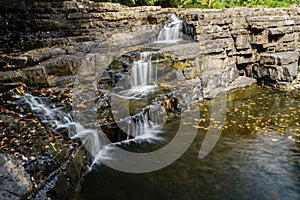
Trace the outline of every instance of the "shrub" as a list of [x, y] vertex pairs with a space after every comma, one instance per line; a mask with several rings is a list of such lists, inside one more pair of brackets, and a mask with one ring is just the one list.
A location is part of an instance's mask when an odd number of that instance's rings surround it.
[[241, 7], [254, 7], [258, 6], [271, 7], [285, 7], [289, 6], [293, 4], [296, 4], [300, 1], [298, 0], [247, 0], [95, 0], [93, 1], [100, 2], [108, 2], [119, 3], [125, 5], [132, 6], [151, 5], [149, 6], [155, 5], [159, 5], [163, 7], [177, 7], [182, 8], [180, 7], [190, 8], [194, 7], [199, 8], [218, 8]]

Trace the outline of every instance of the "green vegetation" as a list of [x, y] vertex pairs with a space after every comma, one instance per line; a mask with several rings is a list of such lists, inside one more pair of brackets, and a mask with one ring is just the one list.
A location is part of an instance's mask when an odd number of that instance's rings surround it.
[[30, 86], [33, 87], [37, 86], [37, 83], [35, 79], [34, 78], [34, 77], [30, 78], [29, 78], [27, 83], [29, 87]]
[[125, 5], [131, 6], [150, 5], [159, 5], [163, 7], [176, 7], [183, 8], [181, 7], [190, 8], [194, 7], [201, 8], [218, 8], [241, 7], [256, 7], [260, 6], [269, 7], [285, 7], [289, 6], [293, 4], [297, 4], [299, 0], [95, 0], [93, 1], [100, 2], [108, 2], [119, 3]]
[[189, 7], [210, 8], [219, 8], [240, 7], [257, 7], [261, 6], [268, 7], [284, 7], [289, 6], [293, 4], [297, 4], [298, 0], [284, 0], [286, 1], [278, 0], [186, 0], [180, 5], [183, 7]]

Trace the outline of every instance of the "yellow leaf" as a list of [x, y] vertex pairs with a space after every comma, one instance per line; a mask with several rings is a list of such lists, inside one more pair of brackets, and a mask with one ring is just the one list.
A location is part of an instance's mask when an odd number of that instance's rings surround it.
[[84, 109], [88, 107], [87, 106], [83, 104], [79, 104], [75, 107], [80, 108]]

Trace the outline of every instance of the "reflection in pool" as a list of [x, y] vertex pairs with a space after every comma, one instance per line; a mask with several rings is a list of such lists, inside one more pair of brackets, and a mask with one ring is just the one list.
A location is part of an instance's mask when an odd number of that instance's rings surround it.
[[[97, 199], [110, 200], [168, 199], [176, 200], [187, 199], [191, 200], [208, 199], [300, 199], [300, 94], [296, 92], [283, 92], [253, 86], [235, 91], [230, 91], [227, 95], [227, 103], [226, 116], [223, 127], [219, 125], [217, 120], [211, 118], [209, 101], [200, 102], [199, 107], [201, 114], [190, 126], [199, 128], [198, 133], [193, 143], [180, 159], [160, 170], [148, 173], [138, 174], [133, 174], [116, 171], [103, 165], [97, 167], [88, 174], [76, 199], [81, 200], [93, 200]], [[150, 151], [161, 147], [171, 140], [178, 127], [180, 119], [176, 119], [165, 125], [163, 136], [167, 139], [156, 144], [143, 143], [128, 145], [124, 148], [133, 151], [145, 150]], [[222, 128], [222, 135], [213, 150], [204, 159], [199, 159], [198, 153], [210, 123], [214, 126]]]

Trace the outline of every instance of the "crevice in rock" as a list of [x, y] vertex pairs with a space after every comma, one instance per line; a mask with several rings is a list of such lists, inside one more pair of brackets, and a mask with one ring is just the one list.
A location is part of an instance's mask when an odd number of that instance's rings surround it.
[[275, 35], [268, 35], [268, 39], [269, 43], [277, 42], [286, 34], [279, 34]]
[[187, 36], [186, 40], [187, 39], [191, 39], [197, 41], [197, 35], [195, 26], [187, 23], [184, 20], [182, 24], [183, 26], [183, 30], [182, 30], [185, 36]]
[[265, 48], [264, 48], [263, 44], [251, 44], [252, 49], [256, 49], [258, 54], [261, 53], [265, 52]]
[[259, 35], [263, 33], [264, 29], [250, 28], [250, 34], [257, 35]]

